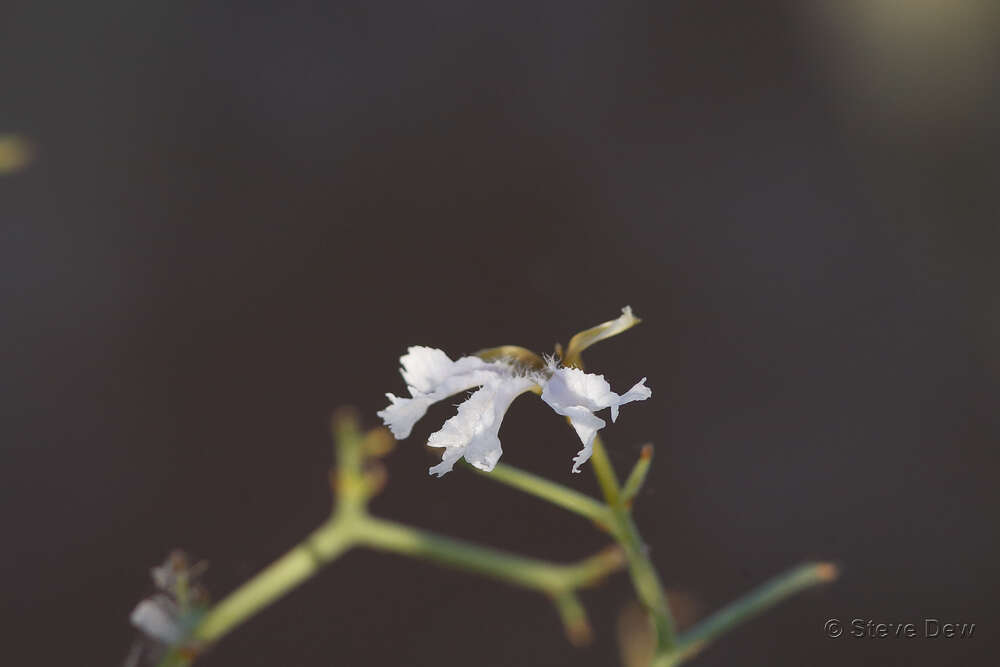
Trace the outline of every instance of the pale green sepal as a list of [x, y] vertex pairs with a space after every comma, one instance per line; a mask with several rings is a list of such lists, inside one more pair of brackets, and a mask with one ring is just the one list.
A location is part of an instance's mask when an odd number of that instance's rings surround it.
[[574, 335], [568, 344], [563, 362], [566, 366], [581, 366], [581, 354], [585, 349], [602, 340], [619, 334], [640, 323], [641, 319], [635, 316], [630, 307], [626, 306], [622, 310], [622, 315], [614, 320], [608, 321]]

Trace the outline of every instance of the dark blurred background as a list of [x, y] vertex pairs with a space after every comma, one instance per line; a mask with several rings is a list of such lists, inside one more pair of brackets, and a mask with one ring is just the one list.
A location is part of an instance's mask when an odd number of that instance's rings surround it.
[[[148, 568], [177, 546], [211, 562], [206, 584], [220, 597], [303, 536], [328, 513], [329, 415], [336, 406], [354, 404], [372, 426], [386, 391], [403, 391], [396, 360], [411, 343], [441, 347], [453, 355], [508, 342], [542, 351], [631, 304], [645, 324], [592, 350], [588, 362], [620, 391], [647, 375], [654, 400], [630, 406], [605, 434], [615, 465], [627, 471], [645, 440], [657, 445], [653, 473], [635, 511], [659, 568], [689, 617], [702, 615], [787, 567], [808, 559], [832, 559], [844, 567], [841, 581], [791, 600], [705, 651], [698, 665], [994, 665], [1000, 574], [997, 532], [998, 352], [998, 179], [997, 5], [986, 0], [826, 1], [812, 3], [120, 2], [5, 3], [0, 14], [0, 193], [3, 339], [2, 548], [4, 652], [11, 664], [118, 664], [133, 637], [127, 614], [150, 589]], [[541, 596], [398, 557], [356, 551], [231, 635], [199, 665], [616, 665], [615, 619], [632, 598], [625, 576], [584, 595], [598, 636], [588, 650], [569, 647], [552, 608]], [[373, 507], [384, 516], [541, 557], [571, 561], [605, 542], [582, 520], [459, 470], [438, 481], [426, 474], [433, 460], [420, 444], [453, 410], [439, 405], [389, 460], [389, 486]], [[576, 436], [538, 400], [525, 396], [510, 410], [502, 434], [507, 461], [592, 492], [592, 475], [569, 476]], [[978, 624], [973, 640], [827, 640], [821, 626], [829, 617], [918, 623], [927, 617]]]

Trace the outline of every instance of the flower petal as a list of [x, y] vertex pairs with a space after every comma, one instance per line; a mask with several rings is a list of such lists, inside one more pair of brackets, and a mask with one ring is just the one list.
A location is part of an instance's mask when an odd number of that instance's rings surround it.
[[619, 397], [617, 401], [610, 405], [613, 423], [617, 420], [619, 407], [627, 403], [639, 400], [645, 400], [651, 397], [651, 390], [644, 384], [647, 378], [643, 377], [640, 381], [624, 394]]
[[468, 389], [478, 383], [469, 384], [478, 371], [486, 371], [491, 374], [497, 372], [490, 364], [476, 357], [467, 356], [453, 361], [440, 349], [421, 346], [408, 347], [408, 353], [400, 358], [401, 373], [413, 397], [419, 394], [440, 394], [444, 397]]
[[581, 406], [570, 406], [559, 413], [569, 418], [572, 425], [584, 446], [573, 459], [574, 464], [571, 472], [580, 473], [580, 466], [591, 457], [593, 450], [593, 442], [597, 432], [607, 424], [604, 420], [596, 416], [586, 408]]
[[390, 405], [377, 413], [396, 438], [400, 440], [407, 438], [416, 422], [423, 417], [430, 405], [436, 401], [432, 397], [422, 396], [415, 398], [401, 398], [387, 392], [386, 397], [390, 400]]
[[549, 366], [552, 374], [544, 387], [542, 398], [555, 409], [559, 406], [569, 406], [580, 405], [594, 411], [608, 407], [618, 398], [602, 375], [590, 374], [576, 368]]
[[399, 397], [387, 393], [391, 405], [377, 413], [398, 440], [408, 437], [415, 423], [424, 416], [429, 406], [449, 396], [481, 385], [504, 373], [510, 372], [510, 366], [501, 362], [486, 362], [476, 357], [463, 357], [453, 362], [441, 349], [413, 345], [400, 359], [402, 374], [412, 398]]
[[579, 466], [591, 457], [595, 434], [607, 424], [592, 413], [598, 410], [610, 407], [613, 421], [617, 419], [618, 409], [622, 404], [638, 400], [644, 400], [651, 396], [651, 390], [645, 386], [645, 377], [621, 397], [612, 390], [603, 376], [585, 373], [577, 368], [557, 367], [550, 366], [551, 376], [545, 384], [541, 397], [558, 414], [568, 417], [584, 446], [574, 459], [573, 472], [579, 472]]
[[460, 405], [457, 414], [446, 421], [440, 430], [432, 434], [427, 442], [429, 446], [446, 448], [441, 463], [431, 468], [430, 473], [440, 476], [450, 471], [462, 455], [472, 465], [484, 471], [492, 471], [503, 452], [498, 435], [503, 417], [515, 398], [536, 384], [532, 378], [524, 376], [510, 376], [494, 379], [485, 384]]
[[454, 464], [458, 462], [463, 457], [463, 450], [459, 448], [446, 448], [443, 453], [441, 462], [429, 469], [429, 473], [439, 477], [449, 472], [453, 469]]

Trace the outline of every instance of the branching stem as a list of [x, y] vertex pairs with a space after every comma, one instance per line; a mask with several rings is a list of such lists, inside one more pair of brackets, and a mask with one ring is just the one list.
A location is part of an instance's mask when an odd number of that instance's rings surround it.
[[[578, 643], [589, 637], [590, 631], [585, 612], [574, 592], [592, 585], [625, 566], [624, 551], [615, 545], [577, 563], [557, 564], [475, 544], [372, 516], [367, 512], [367, 502], [378, 488], [365, 468], [366, 441], [350, 416], [341, 416], [334, 425], [338, 464], [330, 476], [337, 504], [333, 515], [299, 544], [205, 612], [198, 621], [187, 642], [172, 649], [160, 664], [172, 666], [189, 664], [195, 653], [211, 645], [317, 573], [322, 568], [353, 547], [366, 547], [418, 558], [479, 574], [546, 594], [556, 606], [571, 641]], [[610, 521], [611, 513], [602, 504], [581, 494], [521, 471], [504, 469], [500, 474], [506, 482], [598, 521]]]
[[550, 595], [557, 595], [591, 585], [622, 566], [624, 562], [619, 549], [608, 550], [574, 564], [561, 565], [485, 547], [383, 519], [368, 517], [357, 525], [357, 539], [359, 545], [428, 560], [447, 566], [480, 574], [522, 587], [534, 589]]
[[659, 576], [648, 556], [647, 550], [629, 510], [625, 505], [618, 480], [600, 437], [595, 435], [592, 460], [595, 474], [614, 517], [615, 533], [625, 552], [630, 575], [638, 597], [650, 615], [656, 631], [656, 651], [658, 655], [671, 652], [676, 644], [675, 626]]
[[369, 515], [366, 504], [380, 487], [370, 452], [385, 451], [379, 444], [384, 435], [379, 430], [363, 436], [350, 416], [341, 416], [334, 425], [338, 464], [330, 475], [336, 502], [334, 514], [299, 544], [201, 615], [188, 640], [170, 651], [160, 665], [174, 667], [189, 664], [196, 652], [210, 646], [353, 547], [365, 547], [417, 558], [490, 577], [507, 583], [540, 592], [552, 599], [572, 643], [584, 643], [590, 636], [590, 627], [576, 591], [595, 584], [626, 565], [638, 597], [652, 619], [656, 640], [652, 667], [675, 667], [720, 635], [798, 591], [834, 579], [837, 568], [825, 563], [806, 564], [770, 581], [712, 615], [678, 638], [664, 590], [631, 514], [631, 504], [647, 474], [652, 452], [647, 446], [623, 490], [600, 438], [595, 438], [591, 462], [606, 503], [509, 465], [498, 465], [489, 477], [590, 519], [612, 535], [618, 544], [576, 563], [559, 564], [494, 549]]

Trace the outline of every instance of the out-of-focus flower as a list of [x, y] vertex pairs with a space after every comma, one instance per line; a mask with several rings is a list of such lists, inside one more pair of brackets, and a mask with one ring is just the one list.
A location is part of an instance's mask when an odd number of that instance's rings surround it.
[[180, 622], [181, 616], [179, 605], [169, 596], [165, 594], [156, 594], [141, 601], [131, 613], [130, 620], [133, 626], [148, 636], [168, 645], [176, 644], [184, 638], [185, 632]]
[[197, 582], [207, 566], [203, 561], [192, 565], [184, 552], [177, 550], [169, 555], [161, 565], [151, 568], [151, 577], [158, 592], [140, 601], [130, 614], [130, 621], [147, 639], [135, 645], [126, 664], [143, 664], [138, 657], [150, 653], [150, 648], [155, 648], [151, 654], [160, 655], [165, 646], [177, 645], [185, 639], [201, 613], [208, 607], [207, 595]]
[[[402, 375], [408, 386], [410, 398], [387, 394], [391, 405], [378, 413], [397, 439], [408, 437], [414, 425], [426, 412], [429, 406], [457, 393], [478, 387], [441, 428], [430, 436], [427, 445], [444, 448], [441, 463], [429, 469], [431, 473], [440, 476], [452, 470], [455, 463], [463, 457], [473, 466], [485, 471], [492, 471], [502, 454], [499, 432], [503, 417], [516, 396], [534, 390], [557, 413], [569, 419], [584, 446], [574, 459], [573, 472], [579, 472], [580, 465], [590, 458], [596, 433], [607, 423], [592, 413], [607, 408], [611, 409], [612, 421], [616, 421], [620, 405], [652, 396], [644, 378], [623, 395], [615, 394], [603, 376], [586, 373], [578, 368], [562, 366], [552, 358], [546, 363], [529, 351], [511, 346], [496, 348], [452, 361], [441, 349], [413, 346], [400, 359]], [[575, 346], [571, 340], [575, 365], [579, 365], [579, 352], [588, 345], [623, 331], [639, 321], [626, 306], [621, 317], [588, 330], [585, 344]]]

